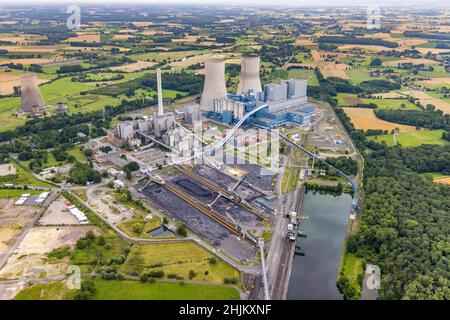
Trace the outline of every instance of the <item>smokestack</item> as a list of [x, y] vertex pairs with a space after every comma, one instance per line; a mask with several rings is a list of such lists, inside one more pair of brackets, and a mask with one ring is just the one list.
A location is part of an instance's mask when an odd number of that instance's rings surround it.
[[210, 59], [205, 62], [205, 80], [204, 87], [200, 104], [202, 110], [207, 111], [213, 111], [214, 99], [219, 98], [227, 98], [227, 91], [225, 81], [225, 60], [223, 55], [216, 55]]
[[35, 75], [30, 75], [26, 74], [21, 77], [21, 103], [20, 110], [23, 112], [32, 112], [34, 107], [34, 110], [39, 109], [44, 109], [46, 105], [41, 95], [39, 87], [37, 83]]
[[158, 103], [158, 116], [162, 116], [164, 114], [163, 105], [162, 85], [161, 78], [161, 69], [159, 68], [157, 68], [157, 85]]
[[260, 79], [260, 57], [255, 55], [242, 55], [240, 80], [237, 92], [238, 95], [247, 94], [249, 89], [251, 89], [255, 92], [261, 92], [262, 90]]

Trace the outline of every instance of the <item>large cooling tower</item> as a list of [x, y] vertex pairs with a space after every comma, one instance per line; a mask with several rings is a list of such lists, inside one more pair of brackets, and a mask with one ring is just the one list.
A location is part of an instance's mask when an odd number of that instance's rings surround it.
[[225, 63], [224, 56], [216, 55], [210, 59], [205, 62], [205, 80], [204, 87], [200, 104], [203, 111], [212, 111], [213, 109], [214, 99], [219, 98], [227, 98], [227, 92], [225, 80]]
[[40, 90], [35, 76], [31, 75], [23, 75], [21, 78], [21, 104], [20, 109], [24, 112], [31, 112], [37, 109], [45, 109], [45, 104], [40, 93]]
[[255, 55], [243, 55], [241, 63], [241, 69], [240, 80], [237, 92], [238, 95], [243, 94], [247, 94], [249, 89], [252, 89], [255, 93], [262, 91], [259, 72], [260, 72], [260, 57]]

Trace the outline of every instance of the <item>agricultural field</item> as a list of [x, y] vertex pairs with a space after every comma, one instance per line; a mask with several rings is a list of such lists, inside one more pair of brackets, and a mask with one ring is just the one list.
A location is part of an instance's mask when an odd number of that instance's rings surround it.
[[239, 272], [218, 258], [215, 258], [214, 264], [210, 259], [215, 257], [210, 253], [195, 243], [190, 241], [180, 242], [158, 244], [135, 244], [132, 248], [125, 263], [120, 267], [120, 271], [129, 275], [135, 273], [139, 274], [152, 271], [163, 270], [166, 277], [170, 274], [176, 275], [189, 281], [189, 273], [192, 269], [197, 275], [190, 280], [216, 283], [223, 283], [224, 278], [235, 278], [239, 279]]
[[416, 131], [415, 127], [411, 126], [403, 125], [390, 122], [382, 120], [376, 117], [372, 109], [366, 108], [347, 108], [343, 108], [345, 112], [350, 118], [353, 123], [357, 129], [367, 130], [372, 129], [378, 129], [392, 131], [390, 130], [398, 129], [402, 132]]
[[125, 300], [165, 300], [169, 299], [174, 300], [239, 300], [239, 293], [235, 288], [231, 287], [208, 285], [169, 283], [162, 282], [146, 283], [142, 283], [138, 281], [108, 281], [99, 279], [95, 281], [96, 292], [95, 297], [96, 300], [114, 300], [118, 299]]
[[443, 130], [432, 130], [434, 131], [426, 130], [419, 130], [421, 131], [405, 132], [400, 132], [397, 137], [398, 143], [405, 147], [413, 147], [418, 146], [424, 144], [432, 144], [441, 145], [448, 144], [442, 137]]
[[[381, 94], [374, 94], [374, 98], [370, 99], [364, 98], [357, 98], [356, 95], [348, 94], [338, 94], [338, 102], [340, 106], [346, 107], [350, 107], [354, 106], [358, 104], [370, 104], [372, 103], [377, 105], [377, 109], [391, 109], [396, 110], [394, 109], [411, 110], [417, 110], [417, 107], [412, 103], [405, 99], [399, 99], [377, 98], [383, 95]], [[402, 97], [401, 94], [397, 96]]]

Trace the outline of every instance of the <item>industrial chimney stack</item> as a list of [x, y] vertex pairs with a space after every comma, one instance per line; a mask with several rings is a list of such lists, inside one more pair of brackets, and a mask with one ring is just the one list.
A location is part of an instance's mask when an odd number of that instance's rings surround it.
[[162, 90], [161, 73], [161, 69], [159, 68], [157, 68], [157, 85], [158, 103], [158, 113], [157, 111], [158, 116], [162, 116], [164, 114], [163, 107], [163, 97]]
[[227, 97], [227, 92], [225, 80], [225, 61], [223, 55], [216, 55], [210, 59], [205, 62], [205, 80], [204, 87], [200, 104], [201, 110], [206, 111], [212, 111], [214, 104], [214, 99], [219, 99]]
[[237, 92], [238, 95], [247, 94], [249, 89], [251, 89], [255, 92], [261, 92], [262, 90], [260, 79], [260, 57], [255, 55], [243, 55], [241, 63], [241, 67], [240, 80]]
[[20, 110], [23, 112], [29, 112], [27, 113], [35, 112], [38, 110], [43, 111], [46, 105], [42, 98], [38, 84], [35, 75], [22, 75], [21, 82], [21, 103]]

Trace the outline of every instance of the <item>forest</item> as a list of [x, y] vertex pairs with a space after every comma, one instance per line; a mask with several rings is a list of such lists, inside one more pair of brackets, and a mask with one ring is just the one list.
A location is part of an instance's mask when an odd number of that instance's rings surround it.
[[357, 234], [349, 237], [347, 251], [369, 262], [380, 266], [382, 283], [379, 298], [384, 299], [450, 299], [449, 262], [447, 255], [449, 251], [449, 237], [450, 187], [443, 184], [436, 184], [430, 179], [419, 174], [426, 172], [437, 172], [449, 175], [450, 167], [450, 146], [439, 146], [425, 145], [415, 148], [404, 149], [398, 146], [381, 150], [367, 155], [364, 180], [365, 188], [364, 210]]

